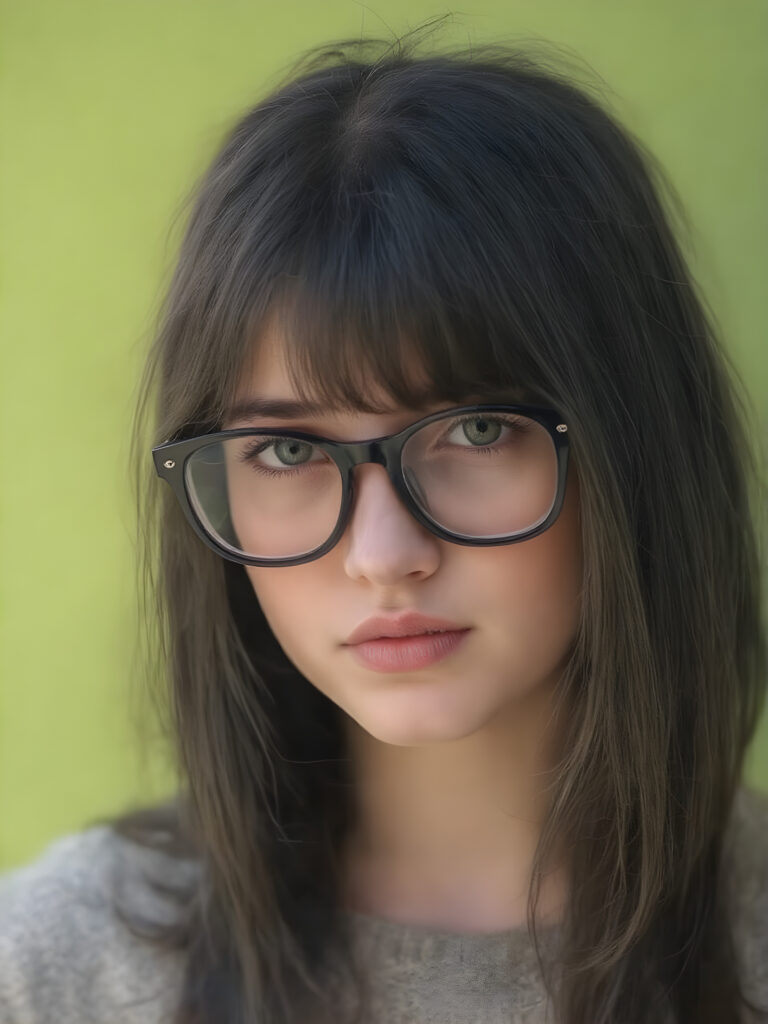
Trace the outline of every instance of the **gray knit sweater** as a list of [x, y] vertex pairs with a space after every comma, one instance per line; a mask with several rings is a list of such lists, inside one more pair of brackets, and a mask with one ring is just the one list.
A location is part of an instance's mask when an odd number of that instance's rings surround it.
[[[182, 980], [183, 964], [180, 954], [163, 952], [128, 933], [110, 911], [110, 879], [116, 865], [132, 890], [133, 903], [157, 915], [164, 912], [141, 879], [143, 869], [193, 871], [192, 862], [178, 864], [116, 836], [108, 827], [97, 826], [57, 840], [33, 863], [0, 877], [0, 1023], [5, 1024], [154, 1024], [171, 1021]], [[552, 1014], [538, 970], [533, 945], [525, 929], [489, 934], [454, 934], [351, 913], [354, 932], [373, 981], [373, 1024], [552, 1024]], [[743, 787], [739, 792], [726, 841], [739, 959], [747, 996], [768, 1008], [768, 796]], [[559, 931], [555, 928], [544, 931], [544, 949]], [[742, 1019], [748, 1024], [765, 1019], [748, 1014]]]

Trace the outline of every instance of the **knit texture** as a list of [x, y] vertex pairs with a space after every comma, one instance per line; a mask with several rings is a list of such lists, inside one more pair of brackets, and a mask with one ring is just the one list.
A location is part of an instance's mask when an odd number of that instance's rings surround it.
[[[181, 988], [184, 967], [181, 953], [166, 952], [131, 934], [111, 912], [112, 880], [117, 874], [128, 888], [132, 904], [156, 919], [170, 911], [142, 880], [145, 870], [178, 883], [197, 868], [193, 862], [180, 862], [117, 837], [108, 826], [98, 826], [55, 840], [34, 862], [0, 877], [0, 1021], [4, 1024], [159, 1024], [171, 1021]], [[553, 1017], [538, 968], [533, 944], [525, 928], [489, 934], [444, 932], [349, 911], [355, 942], [371, 978], [372, 1024], [552, 1024]], [[733, 908], [739, 961], [747, 996], [768, 1008], [768, 796], [742, 786], [738, 793], [726, 841], [730, 898]], [[541, 932], [545, 952], [560, 933], [556, 925]], [[744, 1016], [744, 1024], [756, 1024], [768, 1017]]]

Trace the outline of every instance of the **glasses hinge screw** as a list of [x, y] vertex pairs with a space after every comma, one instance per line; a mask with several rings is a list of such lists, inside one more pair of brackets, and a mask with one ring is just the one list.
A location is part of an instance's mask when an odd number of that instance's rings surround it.
[[164, 468], [169, 469], [171, 469], [175, 467], [175, 460], [169, 459], [164, 462]]

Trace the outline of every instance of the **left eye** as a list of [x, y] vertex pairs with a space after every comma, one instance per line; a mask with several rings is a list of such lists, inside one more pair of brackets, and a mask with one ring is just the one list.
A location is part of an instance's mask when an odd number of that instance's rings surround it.
[[449, 433], [448, 440], [452, 443], [461, 444], [463, 440], [468, 440], [472, 446], [480, 446], [492, 444], [499, 439], [505, 424], [495, 418], [479, 416], [459, 422]]

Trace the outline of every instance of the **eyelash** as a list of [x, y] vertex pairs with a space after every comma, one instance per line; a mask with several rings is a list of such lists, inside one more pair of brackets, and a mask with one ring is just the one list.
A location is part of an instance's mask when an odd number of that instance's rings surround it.
[[[261, 438], [248, 447], [239, 457], [240, 461], [248, 463], [255, 472], [268, 477], [278, 477], [283, 479], [306, 471], [309, 466], [328, 464], [322, 461], [305, 463], [298, 467], [286, 467], [282, 469], [261, 465], [253, 461], [255, 457], [274, 445], [275, 442], [283, 439], [282, 434]], [[527, 433], [527, 428], [522, 425], [519, 417], [488, 417], [489, 422], [500, 423], [517, 435], [521, 435]], [[464, 424], [480, 418], [477, 413], [460, 418], [454, 422], [449, 429], [443, 434], [443, 438], [453, 432]], [[470, 446], [465, 450], [474, 452], [475, 456], [493, 457], [497, 451], [490, 446]]]

